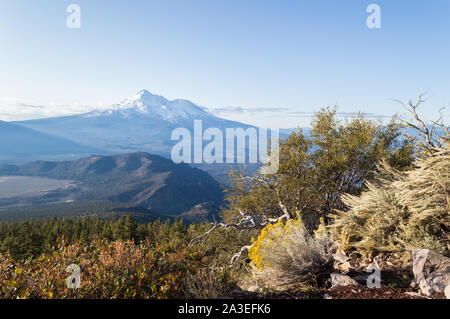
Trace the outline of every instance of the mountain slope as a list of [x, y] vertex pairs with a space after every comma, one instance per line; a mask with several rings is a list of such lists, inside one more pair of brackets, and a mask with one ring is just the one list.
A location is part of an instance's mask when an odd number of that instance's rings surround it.
[[[189, 211], [196, 206], [205, 203], [210, 203], [215, 211], [221, 203], [223, 196], [221, 186], [206, 172], [191, 167], [186, 164], [175, 164], [171, 161], [156, 155], [140, 152], [130, 154], [111, 156], [93, 156], [73, 161], [59, 162], [51, 162], [39, 161], [18, 166], [12, 165], [0, 168], [0, 175], [37, 176], [65, 180], [73, 180], [81, 183], [70, 195], [71, 200], [80, 201], [106, 200], [111, 202], [126, 203], [150, 209], [161, 214], [175, 216]], [[67, 190], [63, 197], [67, 200]], [[52, 194], [52, 200], [58, 195]]]
[[63, 138], [39, 132], [35, 130], [12, 123], [8, 122], [0, 121], [0, 159], [2, 160], [28, 157], [36, 159], [42, 156], [69, 156], [73, 154], [84, 154], [86, 155], [94, 153], [96, 149], [89, 147], [80, 145], [70, 140]]
[[[19, 124], [44, 133], [57, 135], [71, 140], [77, 143], [105, 151], [95, 154], [107, 154], [106, 152], [118, 154], [142, 151], [170, 158], [172, 147], [180, 141], [171, 139], [172, 132], [177, 128], [184, 128], [189, 130], [192, 139], [191, 147], [194, 142], [194, 120], [202, 120], [203, 133], [207, 128], [218, 128], [225, 139], [227, 128], [232, 129], [240, 128], [244, 130], [254, 128], [258, 132], [256, 127], [241, 123], [220, 118], [209, 113], [203, 108], [187, 100], [178, 99], [170, 101], [161, 96], [153, 94], [146, 90], [142, 90], [134, 96], [110, 107], [106, 110], [99, 110], [77, 115], [18, 122]], [[225, 185], [228, 181], [227, 173], [231, 167], [238, 169], [242, 168], [242, 164], [218, 163], [209, 164], [204, 163], [191, 165], [208, 172], [217, 180]], [[257, 170], [258, 164], [245, 163], [245, 171], [250, 174]], [[194, 155], [192, 150], [191, 155], [191, 163], [193, 163]], [[223, 153], [225, 153], [226, 142], [223, 143], [224, 148]], [[257, 136], [254, 144], [259, 144]], [[204, 146], [211, 141], [203, 141]], [[287, 136], [280, 133], [280, 137]], [[223, 158], [226, 163], [225, 154]]]
[[174, 129], [181, 127], [186, 128], [192, 132], [194, 120], [203, 120], [203, 129], [211, 127], [222, 129], [239, 127], [246, 129], [252, 126], [219, 118], [207, 112], [202, 108], [189, 101], [179, 99], [170, 101], [159, 95], [154, 95], [144, 89], [133, 97], [125, 100], [118, 104], [112, 105], [110, 109], [95, 111], [78, 115], [18, 122], [19, 124], [45, 133], [54, 134], [70, 139], [78, 143], [115, 152], [124, 152], [143, 151], [169, 157], [172, 146], [178, 141], [171, 141], [171, 134]]

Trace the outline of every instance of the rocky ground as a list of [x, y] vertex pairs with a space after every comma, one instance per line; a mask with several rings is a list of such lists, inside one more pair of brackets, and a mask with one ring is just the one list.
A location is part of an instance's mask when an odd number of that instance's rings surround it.
[[450, 299], [450, 259], [430, 250], [422, 249], [413, 251], [410, 263], [406, 265], [393, 256], [378, 256], [371, 265], [375, 264], [379, 271], [380, 285], [376, 285], [373, 275], [375, 271], [367, 271], [368, 265], [362, 264], [355, 258], [349, 257], [342, 253], [335, 254], [335, 271], [331, 274], [326, 287], [319, 289], [304, 289], [297, 291], [284, 291], [272, 292], [235, 290], [230, 297], [250, 299], [262, 298], [271, 299]]

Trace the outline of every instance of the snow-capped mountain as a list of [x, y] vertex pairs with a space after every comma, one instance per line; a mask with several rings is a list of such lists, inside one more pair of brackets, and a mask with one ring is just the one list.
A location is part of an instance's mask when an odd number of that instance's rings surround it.
[[[153, 94], [146, 90], [142, 90], [132, 97], [110, 107], [110, 108], [77, 115], [17, 122], [21, 125], [44, 133], [66, 138], [79, 144], [104, 150], [109, 153], [125, 153], [142, 151], [170, 158], [171, 149], [177, 142], [170, 139], [173, 130], [180, 127], [188, 129], [193, 137], [194, 120], [202, 120], [203, 131], [209, 128], [218, 128], [225, 134], [225, 128], [239, 128], [246, 129], [252, 126], [237, 122], [223, 119], [208, 113], [206, 109], [186, 100], [178, 99], [170, 101], [162, 96]], [[220, 169], [221, 175], [223, 170], [229, 170], [229, 164], [223, 164], [223, 169]], [[208, 165], [208, 171], [212, 168]]]
[[136, 95], [130, 98], [124, 100], [118, 104], [112, 105], [110, 109], [101, 111], [96, 111], [85, 114], [86, 118], [108, 116], [117, 116], [125, 118], [137, 116], [142, 117], [159, 118], [164, 121], [172, 123], [177, 123], [192, 119], [203, 119], [213, 116], [202, 108], [187, 100], [178, 99], [171, 101], [168, 100], [162, 96], [153, 94], [146, 90], [142, 90]]

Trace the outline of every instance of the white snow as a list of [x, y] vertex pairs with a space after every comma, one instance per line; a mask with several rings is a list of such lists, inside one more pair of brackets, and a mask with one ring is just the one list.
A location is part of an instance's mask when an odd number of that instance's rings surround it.
[[200, 107], [187, 100], [183, 100], [179, 99], [171, 101], [168, 100], [162, 96], [153, 94], [146, 90], [142, 90], [138, 94], [119, 103], [111, 106], [111, 108], [107, 110], [99, 110], [87, 113], [85, 118], [92, 118], [110, 116], [129, 117], [130, 115], [134, 115], [160, 118], [171, 123], [175, 123], [181, 120], [192, 119], [200, 119], [213, 116]]

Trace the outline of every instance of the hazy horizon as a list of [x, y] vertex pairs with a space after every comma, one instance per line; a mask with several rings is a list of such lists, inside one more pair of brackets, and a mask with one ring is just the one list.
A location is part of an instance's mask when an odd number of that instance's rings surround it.
[[347, 114], [361, 111], [376, 117], [389, 117], [396, 113], [405, 114], [404, 108], [392, 99], [407, 100], [427, 91], [429, 99], [421, 110], [425, 119], [436, 119], [440, 108], [450, 104], [449, 79], [450, 20], [445, 16], [450, 9], [449, 1], [375, 1], [381, 10], [381, 28], [370, 29], [366, 24], [369, 14], [365, 10], [374, 1], [287, 1], [282, 4], [266, 1], [238, 1], [216, 2], [197, 0], [186, 2], [137, 0], [130, 2], [76, 1], [81, 10], [81, 29], [67, 28], [67, 8], [71, 2], [45, 0], [33, 2], [18, 0], [13, 2], [0, 0], [0, 35], [3, 49], [0, 54], [0, 120], [11, 121], [81, 113], [115, 104], [145, 88], [170, 100], [181, 98], [207, 108], [217, 116], [258, 126], [287, 128], [308, 125], [311, 114], [322, 107], [338, 105], [338, 111]]

